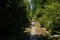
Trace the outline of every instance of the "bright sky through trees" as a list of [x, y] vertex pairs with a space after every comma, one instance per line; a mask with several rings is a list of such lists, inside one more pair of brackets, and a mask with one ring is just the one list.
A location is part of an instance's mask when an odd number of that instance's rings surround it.
[[31, 0], [28, 0], [28, 1], [30, 5], [30, 10], [33, 10], [34, 8], [32, 2], [31, 4]]
[[30, 2], [31, 2], [31, 0], [27, 0]]

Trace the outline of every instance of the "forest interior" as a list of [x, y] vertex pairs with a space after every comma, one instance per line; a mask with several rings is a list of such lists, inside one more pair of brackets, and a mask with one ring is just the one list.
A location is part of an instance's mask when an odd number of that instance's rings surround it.
[[[56, 40], [60, 40], [60, 0], [0, 0], [0, 40], [37, 40], [37, 39], [32, 39], [29, 37], [33, 37], [31, 38], [36, 37], [37, 38], [38, 37], [38, 40]], [[33, 31], [34, 36], [30, 36], [33, 34], [31, 34]], [[36, 34], [34, 34], [34, 30], [36, 30], [36, 33], [35, 31]], [[36, 36], [37, 34], [37, 37]]]

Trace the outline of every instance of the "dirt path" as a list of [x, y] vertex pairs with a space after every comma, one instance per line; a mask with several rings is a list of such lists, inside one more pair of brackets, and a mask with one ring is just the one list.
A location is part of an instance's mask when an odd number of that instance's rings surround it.
[[[34, 33], [34, 32], [36, 33], [37, 32], [37, 35], [41, 35], [42, 34], [42, 35], [50, 35], [49, 32], [46, 31], [46, 28], [43, 28], [41, 27], [40, 23], [38, 23], [37, 21], [34, 21], [35, 29], [32, 29], [32, 33]], [[31, 32], [31, 28], [26, 28], [26, 31], [25, 32]], [[34, 31], [34, 30], [36, 30]], [[35, 31], [37, 31], [35, 32]]]

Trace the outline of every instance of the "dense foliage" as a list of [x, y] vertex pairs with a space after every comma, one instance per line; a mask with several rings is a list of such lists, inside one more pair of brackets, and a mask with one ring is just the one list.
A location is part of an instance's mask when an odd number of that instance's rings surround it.
[[[50, 0], [48, 1], [48, 0], [45, 0], [45, 1], [44, 0], [34, 0], [32, 2], [33, 5], [35, 5], [35, 9], [34, 9], [35, 11], [32, 13], [33, 17], [36, 17], [36, 18], [44, 27], [47, 27], [52, 29], [58, 29], [60, 25], [59, 24], [60, 23], [59, 19], [60, 20], [59, 16], [60, 17], [60, 1], [59, 0]], [[38, 2], [39, 1], [39, 2]], [[36, 4], [36, 5], [35, 4]]]
[[23, 32], [22, 28], [27, 27], [29, 21], [28, 20], [26, 15], [27, 13], [26, 8], [28, 7], [26, 5], [28, 4], [24, 4], [26, 3], [22, 0], [0, 0], [0, 34], [1, 32], [0, 36], [0, 40], [23, 40], [23, 33], [21, 32]]

